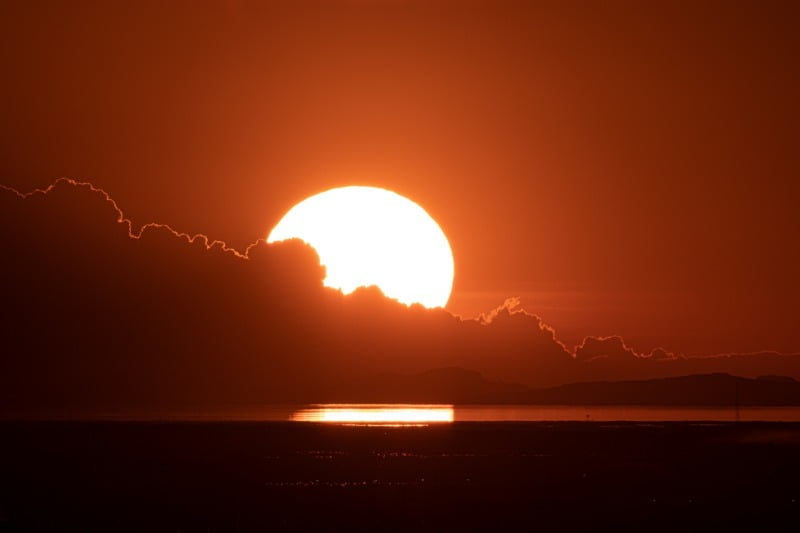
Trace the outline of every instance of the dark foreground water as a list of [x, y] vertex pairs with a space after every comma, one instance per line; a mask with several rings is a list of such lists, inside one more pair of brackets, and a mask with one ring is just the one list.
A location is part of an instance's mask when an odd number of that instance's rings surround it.
[[418, 427], [383, 427], [281, 422], [0, 422], [0, 529], [208, 531], [263, 530], [559, 530], [716, 531], [736, 527], [762, 531], [796, 531], [800, 520], [800, 423], [620, 423], [582, 422], [498, 423], [459, 422]]

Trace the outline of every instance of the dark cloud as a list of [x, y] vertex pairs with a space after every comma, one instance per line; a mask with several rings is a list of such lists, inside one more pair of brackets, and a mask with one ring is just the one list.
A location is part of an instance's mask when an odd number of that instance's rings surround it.
[[106, 193], [88, 185], [60, 179], [54, 186], [25, 196], [4, 187], [0, 192], [0, 248], [2, 252], [2, 322], [3, 354], [0, 360], [0, 404], [10, 411], [66, 409], [197, 408], [276, 402], [324, 401], [328, 392], [384, 372], [411, 373], [452, 366], [472, 369], [493, 380], [541, 386], [593, 379], [641, 378], [704, 371], [733, 371], [745, 376], [754, 372], [800, 376], [798, 358], [774, 354], [680, 359], [659, 348], [645, 357], [626, 346], [620, 337], [586, 338], [573, 355], [539, 317], [521, 310], [514, 298], [476, 320], [464, 320], [444, 310], [404, 305], [384, 297], [376, 287], [359, 289], [349, 296], [323, 286], [324, 271], [314, 250], [297, 240], [269, 245], [260, 239], [241, 252], [202, 235], [187, 235], [159, 223], [135, 227]]
[[618, 336], [611, 336], [607, 337], [586, 337], [581, 345], [575, 348], [575, 356], [578, 361], [590, 361], [594, 359], [601, 358], [622, 359], [640, 356], [630, 348], [626, 346], [623, 339]]
[[676, 354], [669, 352], [662, 348], [655, 348], [646, 356], [654, 360], [669, 360], [677, 358]]
[[583, 342], [574, 349], [575, 358], [580, 361], [590, 361], [602, 358], [606, 358], [614, 360], [623, 361], [635, 359], [668, 360], [676, 358], [675, 354], [658, 347], [654, 349], [649, 353], [641, 353], [637, 352], [631, 347], [627, 346], [623, 338], [619, 336], [612, 336], [598, 337], [590, 336], [584, 338]]

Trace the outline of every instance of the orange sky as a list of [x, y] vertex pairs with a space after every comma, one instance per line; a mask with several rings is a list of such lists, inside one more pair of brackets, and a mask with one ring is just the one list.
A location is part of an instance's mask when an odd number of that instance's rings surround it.
[[350, 1], [346, 2], [229, 2], [214, 4], [142, 2], [122, 4], [4, 2], [0, 10], [0, 121], [0, 182], [26, 191], [64, 176], [90, 181], [110, 192], [133, 220], [164, 222], [188, 232], [202, 232], [241, 248], [263, 235], [299, 200], [332, 186], [366, 184], [389, 188], [422, 204], [449, 235], [457, 266], [451, 312], [471, 316], [498, 306], [507, 296], [521, 296], [523, 307], [541, 316], [570, 347], [587, 335], [619, 334], [642, 353], [660, 345], [675, 352], [702, 353], [763, 350], [798, 351], [798, 250], [800, 171], [797, 7], [788, 2], [650, 4], [639, 2], [470, 2]]

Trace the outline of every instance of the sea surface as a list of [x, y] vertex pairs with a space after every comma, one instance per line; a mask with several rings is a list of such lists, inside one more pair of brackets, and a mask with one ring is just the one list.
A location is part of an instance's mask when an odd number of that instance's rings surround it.
[[289, 421], [301, 423], [314, 422], [353, 424], [407, 423], [414, 424], [465, 422], [566, 422], [586, 421], [607, 422], [800, 422], [800, 407], [736, 407], [612, 406], [537, 405], [458, 405], [436, 404], [313, 404], [307, 405], [241, 407], [207, 411], [138, 412], [109, 412], [93, 413], [67, 412], [41, 416], [12, 416], [5, 419], [143, 421], [215, 421], [280, 422]]
[[[358, 405], [322, 404], [295, 409], [289, 417], [295, 421], [354, 423], [390, 422], [427, 423], [465, 422], [572, 422], [576, 421], [619, 422], [758, 422], [800, 422], [800, 407], [755, 407], [739, 408], [723, 407], [701, 408], [634, 406], [590, 406], [484, 405]], [[285, 413], [276, 411], [273, 415], [282, 419]]]
[[693, 422], [770, 421], [779, 422], [800, 422], [800, 407], [749, 407], [737, 409], [729, 407], [699, 407], [695, 408], [677, 407], [631, 406], [543, 406], [527, 405], [515, 406], [501, 405], [499, 406], [459, 406], [454, 409], [455, 421], [486, 422], [505, 422], [514, 421], [525, 422], [548, 421], [597, 421], [652, 422], [680, 421]]
[[[425, 422], [425, 406], [398, 407], [413, 420], [398, 424], [398, 410], [379, 421], [386, 406], [366, 406], [368, 413], [353, 411], [353, 406], [310, 406], [281, 411], [288, 418], [230, 421], [199, 420], [115, 421], [0, 421], [0, 531], [454, 531], [728, 531], [798, 531], [800, 511], [800, 424], [791, 422], [710, 422], [711, 418], [730, 417], [725, 411], [544, 408], [453, 408], [454, 424], [438, 420], [449, 414], [448, 406], [430, 406], [437, 421]], [[330, 414], [335, 423], [293, 422], [288, 419], [321, 412], [307, 409], [347, 409]], [[652, 421], [655, 416], [703, 419], [699, 421]], [[494, 422], [458, 421], [464, 415], [487, 417]], [[648, 422], [618, 421], [622, 416], [648, 418]], [[581, 421], [543, 421], [547, 417], [573, 418]], [[769, 416], [787, 416], [787, 411], [777, 410]]]

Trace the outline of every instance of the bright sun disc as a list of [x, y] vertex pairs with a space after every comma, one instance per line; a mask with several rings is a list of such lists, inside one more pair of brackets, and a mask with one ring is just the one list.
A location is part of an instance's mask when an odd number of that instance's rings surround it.
[[376, 285], [389, 297], [406, 304], [419, 303], [427, 307], [443, 307], [447, 302], [451, 293], [454, 274], [454, 262], [448, 240], [439, 226], [427, 212], [411, 200], [385, 189], [362, 186], [351, 186], [332, 189], [310, 197], [295, 205], [279, 222], [267, 239], [270, 243], [295, 238], [303, 240], [316, 250], [327, 273], [324, 284], [348, 294], [361, 286]]

